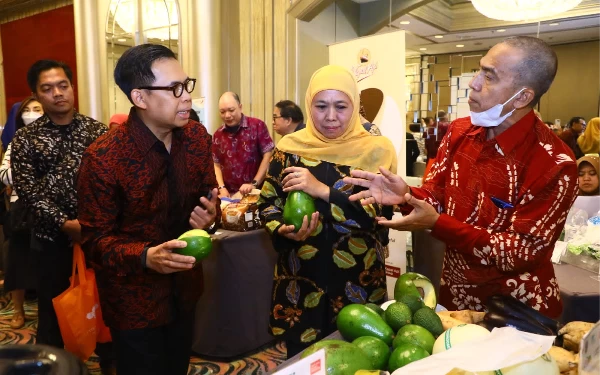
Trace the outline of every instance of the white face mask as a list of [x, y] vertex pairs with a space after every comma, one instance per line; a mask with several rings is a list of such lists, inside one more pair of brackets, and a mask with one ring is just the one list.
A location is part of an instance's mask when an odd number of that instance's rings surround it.
[[25, 125], [29, 125], [30, 124], [42, 116], [42, 114], [35, 112], [30, 112], [26, 113], [23, 113], [22, 115], [22, 119]]
[[522, 92], [526, 88], [523, 88], [515, 94], [504, 103], [502, 104], [498, 104], [485, 111], [477, 113], [478, 112], [470, 112], [471, 123], [478, 126], [485, 127], [495, 127], [499, 125], [514, 112], [514, 109], [503, 116], [500, 116], [504, 106]]

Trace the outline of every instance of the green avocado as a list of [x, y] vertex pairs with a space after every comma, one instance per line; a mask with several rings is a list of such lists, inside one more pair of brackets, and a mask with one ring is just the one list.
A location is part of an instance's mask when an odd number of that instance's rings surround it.
[[308, 347], [301, 355], [302, 359], [314, 353], [321, 349], [325, 349], [325, 365], [327, 375], [354, 375], [359, 370], [370, 370], [374, 369], [370, 359], [367, 356], [359, 347], [351, 343], [340, 340], [322, 340]]
[[304, 216], [308, 216], [308, 223], [310, 226], [310, 217], [316, 210], [313, 198], [308, 194], [302, 191], [292, 191], [288, 196], [284, 207], [283, 214], [284, 223], [287, 225], [294, 225], [294, 232], [297, 232], [302, 226]]
[[206, 231], [198, 229], [193, 229], [182, 234], [178, 239], [186, 242], [187, 246], [183, 248], [174, 250], [176, 253], [188, 256], [192, 256], [196, 258], [197, 262], [205, 258], [209, 255], [212, 250], [212, 240], [210, 236]]
[[362, 304], [351, 304], [342, 308], [337, 317], [337, 328], [345, 339], [352, 341], [363, 336], [369, 336], [378, 338], [385, 342], [388, 346], [392, 345], [394, 334], [392, 329], [379, 314]]
[[396, 301], [401, 301], [405, 295], [412, 295], [419, 298], [425, 305], [433, 309], [435, 309], [437, 305], [437, 301], [436, 297], [435, 288], [429, 278], [421, 274], [413, 272], [409, 272], [401, 275], [396, 281], [394, 289], [394, 297]]

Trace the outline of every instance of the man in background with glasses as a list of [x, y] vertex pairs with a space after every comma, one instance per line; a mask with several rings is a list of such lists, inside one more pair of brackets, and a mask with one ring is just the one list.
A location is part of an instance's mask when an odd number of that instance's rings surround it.
[[82, 229], [83, 247], [96, 272], [102, 312], [106, 324], [110, 327], [117, 359], [117, 374], [187, 374], [193, 330], [195, 304], [202, 291], [202, 270], [193, 257], [176, 254], [174, 250], [185, 247], [187, 243], [175, 239], [189, 229], [209, 229], [220, 216], [215, 177], [211, 155], [211, 137], [203, 126], [188, 119], [192, 105], [190, 93], [194, 90], [196, 80], [188, 77], [170, 49], [159, 45], [145, 44], [128, 49], [118, 61], [114, 74], [115, 81], [133, 105], [126, 122], [91, 145], [84, 155], [77, 184], [79, 200], [79, 219]]
[[232, 92], [225, 92], [219, 100], [219, 111], [224, 124], [214, 133], [212, 151], [215, 172], [219, 187], [219, 197], [228, 197], [239, 191], [243, 195], [249, 194], [254, 188], [260, 189], [268, 168], [274, 145], [265, 123], [259, 119], [247, 116], [242, 113], [242, 106], [239, 96]]
[[275, 104], [273, 112], [273, 128], [279, 135], [284, 136], [305, 128], [307, 126], [302, 122], [305, 120], [302, 112], [298, 105], [292, 101], [288, 100], [282, 100]]

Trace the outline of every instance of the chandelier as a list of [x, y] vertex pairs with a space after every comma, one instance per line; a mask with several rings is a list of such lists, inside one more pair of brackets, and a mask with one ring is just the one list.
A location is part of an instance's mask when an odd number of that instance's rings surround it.
[[472, 3], [478, 12], [489, 18], [505, 21], [516, 21], [537, 20], [550, 17], [569, 10], [580, 4], [581, 0], [472, 0]]

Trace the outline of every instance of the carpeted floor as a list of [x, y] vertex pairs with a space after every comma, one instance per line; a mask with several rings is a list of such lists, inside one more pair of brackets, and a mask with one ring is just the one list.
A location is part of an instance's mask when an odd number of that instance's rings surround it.
[[[262, 348], [244, 358], [239, 359], [232, 362], [215, 362], [196, 357], [191, 357], [189, 375], [234, 375], [241, 374], [246, 375], [265, 374], [274, 369], [286, 359], [286, 350], [283, 342], [278, 344]], [[25, 305], [26, 323], [23, 328], [16, 330], [11, 329], [9, 325], [13, 312], [13, 308], [8, 296], [1, 292], [0, 299], [0, 345], [7, 344], [34, 344], [35, 340], [37, 324], [37, 301], [26, 301]], [[97, 356], [92, 356], [86, 363], [92, 375], [101, 375]]]

